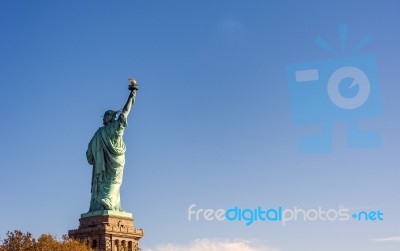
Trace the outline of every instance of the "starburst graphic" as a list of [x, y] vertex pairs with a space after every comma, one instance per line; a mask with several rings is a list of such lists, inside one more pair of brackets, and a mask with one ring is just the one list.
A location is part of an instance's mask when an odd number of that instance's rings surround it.
[[[342, 24], [340, 25], [339, 26], [340, 38], [341, 48], [342, 52], [345, 52], [346, 48], [347, 41], [347, 37], [348, 25], [346, 24]], [[326, 40], [319, 36], [318, 36], [315, 42], [317, 45], [326, 50], [334, 54], [337, 54], [337, 52]], [[355, 52], [361, 49], [372, 42], [372, 37], [369, 33], [368, 35], [364, 36], [364, 38], [358, 42], [356, 46], [351, 49], [352, 52]]]

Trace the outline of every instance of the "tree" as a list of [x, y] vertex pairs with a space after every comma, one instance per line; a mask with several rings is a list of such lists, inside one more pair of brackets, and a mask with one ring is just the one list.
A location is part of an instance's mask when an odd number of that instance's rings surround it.
[[15, 230], [14, 232], [7, 232], [7, 238], [5, 239], [0, 247], [0, 251], [18, 251], [33, 250], [33, 249], [35, 245], [35, 240], [29, 232], [25, 233], [23, 233], [19, 230]]
[[42, 234], [37, 240], [31, 236], [31, 232], [23, 233], [19, 230], [13, 230], [15, 231], [6, 233], [7, 238], [3, 240], [0, 246], [0, 251], [92, 251], [94, 250], [77, 240], [70, 238], [66, 235], [62, 237], [62, 240], [58, 240], [53, 236], [49, 234]]

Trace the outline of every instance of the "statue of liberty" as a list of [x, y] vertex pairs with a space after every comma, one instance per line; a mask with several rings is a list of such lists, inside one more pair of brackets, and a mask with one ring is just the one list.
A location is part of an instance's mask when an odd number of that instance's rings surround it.
[[130, 93], [127, 101], [121, 112], [110, 110], [106, 111], [103, 118], [103, 126], [98, 129], [89, 143], [86, 154], [89, 164], [93, 166], [91, 189], [91, 199], [89, 212], [99, 211], [103, 210], [122, 211], [120, 199], [120, 188], [122, 183], [123, 173], [125, 162], [125, 154], [126, 148], [122, 137], [127, 124], [127, 118], [130, 112], [131, 108], [135, 101], [138, 85], [134, 79], [129, 79], [130, 83], [129, 89]]

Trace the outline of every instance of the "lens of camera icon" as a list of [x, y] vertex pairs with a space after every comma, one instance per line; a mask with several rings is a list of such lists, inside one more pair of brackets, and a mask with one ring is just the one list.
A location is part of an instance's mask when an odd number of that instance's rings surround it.
[[[331, 101], [338, 107], [349, 110], [358, 108], [364, 104], [367, 100], [369, 96], [370, 92], [370, 83], [368, 78], [364, 72], [358, 68], [349, 66], [345, 66], [347, 67], [342, 67], [333, 72], [328, 81], [327, 88], [328, 94]], [[348, 88], [350, 89], [358, 86], [358, 90], [357, 94], [352, 97], [344, 97], [340, 90], [340, 85], [345, 78], [352, 78], [352, 83]]]

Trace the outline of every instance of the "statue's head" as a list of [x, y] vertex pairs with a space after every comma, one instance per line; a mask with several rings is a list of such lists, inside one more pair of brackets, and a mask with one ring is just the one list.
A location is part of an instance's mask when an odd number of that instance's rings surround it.
[[117, 111], [110, 110], [106, 111], [103, 117], [103, 124], [105, 125], [114, 120], [115, 120], [116, 116], [118, 112], [118, 111]]

